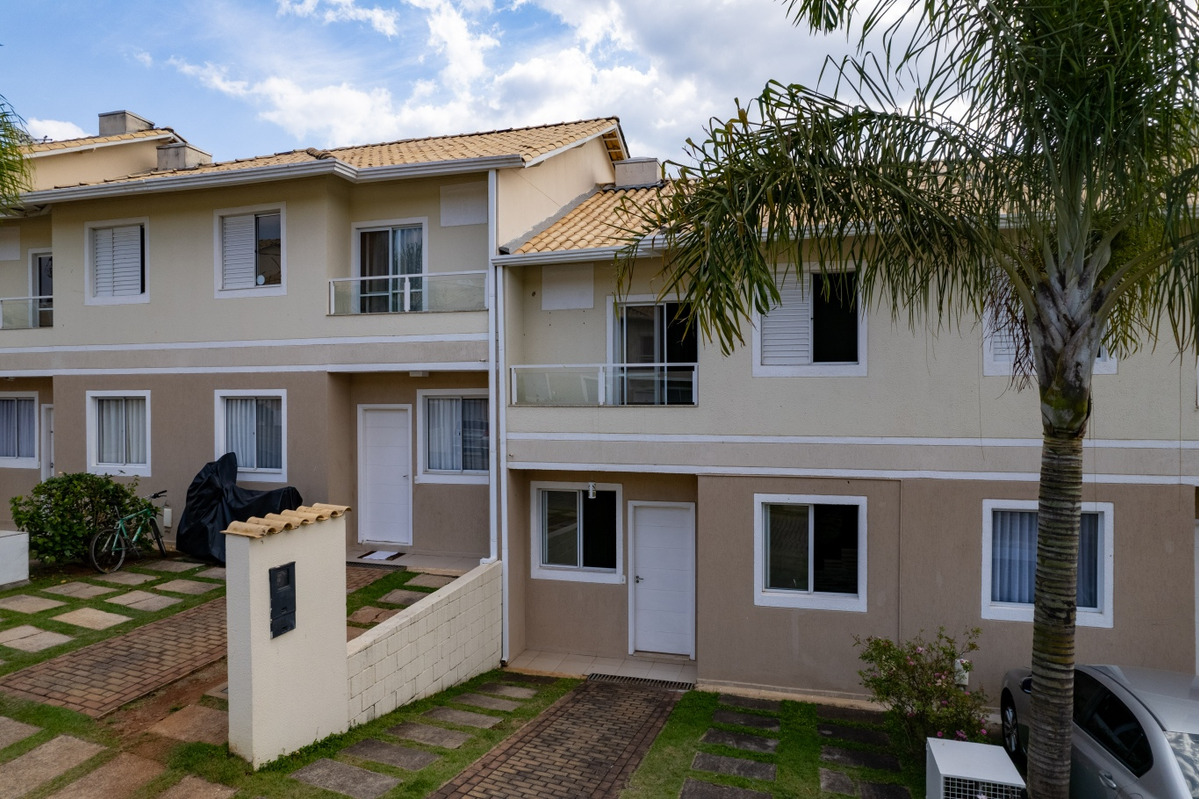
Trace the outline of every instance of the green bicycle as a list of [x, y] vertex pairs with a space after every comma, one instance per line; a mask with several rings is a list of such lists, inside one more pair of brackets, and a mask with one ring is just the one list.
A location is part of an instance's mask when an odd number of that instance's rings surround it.
[[[101, 573], [110, 573], [120, 569], [128, 552], [132, 552], [137, 556], [141, 556], [138, 542], [144, 539], [150, 539], [156, 544], [160, 554], [166, 556], [166, 551], [156, 518], [157, 510], [153, 505], [148, 504], [143, 509], [119, 519], [114, 527], [102, 529], [92, 537], [89, 548], [90, 561], [94, 568]], [[168, 493], [164, 490], [150, 495], [151, 501]]]

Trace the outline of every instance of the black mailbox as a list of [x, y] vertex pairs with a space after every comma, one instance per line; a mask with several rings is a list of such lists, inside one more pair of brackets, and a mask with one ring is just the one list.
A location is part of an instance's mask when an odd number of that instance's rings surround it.
[[295, 623], [296, 596], [295, 591], [295, 563], [291, 562], [277, 567], [269, 568], [270, 594], [270, 620], [271, 638], [276, 637], [294, 629]]

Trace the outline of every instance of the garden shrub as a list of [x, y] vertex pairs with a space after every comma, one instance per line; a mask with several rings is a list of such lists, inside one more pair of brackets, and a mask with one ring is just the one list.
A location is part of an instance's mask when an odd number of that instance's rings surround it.
[[34, 487], [28, 496], [13, 497], [10, 501], [13, 520], [19, 529], [28, 533], [30, 555], [47, 565], [85, 559], [91, 536], [99, 529], [114, 525], [118, 519], [146, 507], [150, 503], [136, 495], [137, 479], [128, 484], [118, 483], [109, 476], [84, 473], [69, 473], [52, 477]]
[[863, 647], [858, 657], [869, 665], [859, 673], [863, 685], [870, 690], [874, 699], [887, 708], [886, 715], [901, 739], [898, 747], [912, 757], [923, 759], [926, 738], [933, 737], [967, 741], [982, 741], [986, 738], [987, 700], [983, 690], [973, 692], [955, 684], [956, 662], [968, 673], [972, 665], [966, 656], [977, 649], [978, 628], [967, 630], [961, 647], [956, 639], [945, 635], [944, 628], [939, 628], [935, 640], [927, 642], [920, 633], [911, 640], [897, 643], [886, 638], [870, 637], [864, 640], [855, 637], [855, 646]]

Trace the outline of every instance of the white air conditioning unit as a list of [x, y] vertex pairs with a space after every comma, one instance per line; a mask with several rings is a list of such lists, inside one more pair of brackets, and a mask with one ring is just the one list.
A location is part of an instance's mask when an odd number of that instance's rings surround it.
[[1002, 747], [975, 743], [928, 738], [927, 743], [927, 799], [1023, 799], [1025, 783]]

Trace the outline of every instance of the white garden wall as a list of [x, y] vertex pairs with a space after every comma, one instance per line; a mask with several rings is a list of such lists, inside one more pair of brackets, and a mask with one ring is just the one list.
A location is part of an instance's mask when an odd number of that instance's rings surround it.
[[346, 644], [348, 665], [348, 716], [351, 726], [368, 722], [403, 705], [445, 689], [499, 666], [501, 658], [502, 566], [498, 561], [476, 568]]

